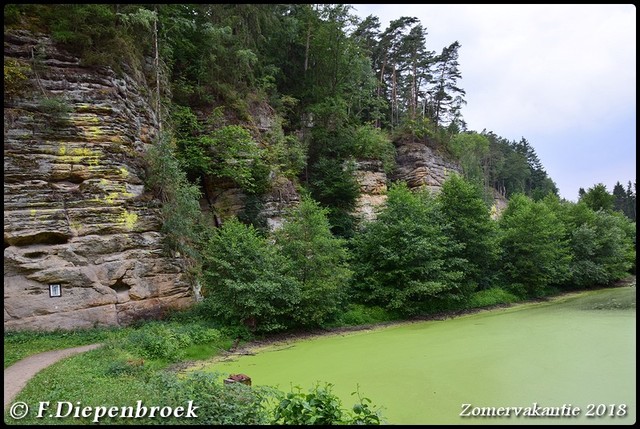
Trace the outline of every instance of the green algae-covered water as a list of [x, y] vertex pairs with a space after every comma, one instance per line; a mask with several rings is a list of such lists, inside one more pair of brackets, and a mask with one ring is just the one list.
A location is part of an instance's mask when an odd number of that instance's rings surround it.
[[[636, 414], [636, 337], [635, 286], [594, 291], [563, 297], [552, 301], [487, 311], [448, 320], [410, 323], [352, 333], [338, 334], [265, 347], [250, 355], [206, 365], [205, 370], [249, 375], [254, 385], [273, 385], [286, 392], [293, 386], [300, 386], [305, 392], [317, 382], [330, 382], [346, 408], [356, 403], [351, 393], [359, 386], [362, 394], [383, 407], [383, 416], [392, 424], [634, 424]], [[576, 414], [570, 417], [548, 417], [513, 416], [516, 410], [510, 407], [522, 407], [521, 414]], [[501, 407], [510, 409], [509, 416], [484, 417], [473, 414], [495, 412]], [[470, 417], [460, 417], [465, 408]]]

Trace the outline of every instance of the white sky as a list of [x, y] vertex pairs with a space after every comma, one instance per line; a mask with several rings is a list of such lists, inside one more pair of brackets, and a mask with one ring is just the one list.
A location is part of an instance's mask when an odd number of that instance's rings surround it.
[[440, 5], [412, 4], [353, 4], [353, 12], [362, 18], [371, 15], [379, 17], [383, 31], [391, 20], [404, 16], [418, 17], [427, 31], [427, 48], [438, 53], [456, 40], [460, 43], [459, 61], [462, 78], [458, 83], [466, 92], [466, 104], [461, 111], [469, 129], [480, 132], [485, 129], [510, 140], [526, 138], [535, 150], [547, 172], [559, 188], [561, 197], [576, 201], [579, 187], [587, 189], [598, 183], [604, 183], [610, 193], [617, 180], [626, 188], [627, 181], [636, 182], [636, 10], [633, 4], [538, 5], [534, 4], [510, 5], [487, 4], [483, 5], [449, 4]]

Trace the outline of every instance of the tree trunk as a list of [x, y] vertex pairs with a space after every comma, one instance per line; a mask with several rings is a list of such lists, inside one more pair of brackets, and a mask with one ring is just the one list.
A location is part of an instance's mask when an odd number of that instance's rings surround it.
[[155, 59], [156, 79], [156, 113], [158, 120], [158, 127], [160, 134], [162, 131], [161, 99], [160, 82], [159, 48], [158, 50], [158, 29], [157, 27], [158, 15], [157, 7], [155, 8], [154, 31]]

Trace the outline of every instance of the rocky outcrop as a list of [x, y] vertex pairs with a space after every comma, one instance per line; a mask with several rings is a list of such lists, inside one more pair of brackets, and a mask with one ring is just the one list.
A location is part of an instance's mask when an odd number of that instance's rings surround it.
[[396, 143], [396, 167], [390, 176], [386, 174], [381, 161], [373, 160], [360, 160], [355, 163], [355, 173], [356, 179], [360, 185], [360, 195], [356, 204], [356, 209], [354, 214], [362, 220], [369, 221], [375, 219], [377, 211], [384, 205], [387, 199], [387, 184], [389, 180], [406, 182], [410, 188], [425, 188], [433, 192], [438, 192], [449, 175], [453, 172], [461, 173], [461, 168], [457, 163], [449, 159], [430, 146], [428, 141], [416, 141], [404, 140]]
[[384, 170], [382, 161], [374, 160], [360, 160], [355, 163], [355, 175], [360, 187], [360, 194], [356, 202], [355, 215], [361, 220], [370, 221], [375, 219], [377, 210], [385, 204], [387, 197], [387, 176]]
[[[180, 260], [163, 256], [160, 230], [159, 203], [145, 194], [143, 155], [157, 133], [157, 119], [148, 99], [149, 90], [141, 79], [132, 71], [118, 75], [110, 69], [82, 67], [78, 59], [59, 49], [45, 36], [16, 31], [5, 34], [5, 65], [8, 59], [21, 71], [22, 79], [19, 95], [4, 93], [4, 329], [71, 329], [98, 326], [125, 325], [139, 318], [155, 317], [172, 308], [182, 308], [193, 303], [193, 295]], [[50, 297], [50, 285], [60, 285], [60, 297]]]
[[248, 195], [235, 185], [232, 181], [216, 179], [206, 175], [203, 180], [204, 188], [203, 196], [200, 202], [201, 209], [214, 225], [220, 225], [228, 218], [235, 216], [260, 224], [270, 231], [274, 231], [283, 225], [284, 219], [288, 210], [296, 206], [300, 200], [300, 196], [293, 182], [284, 176], [278, 176], [271, 178], [269, 191], [262, 195]]
[[493, 203], [490, 209], [490, 215], [493, 220], [499, 219], [504, 211], [508, 205], [508, 199], [498, 191], [492, 188], [493, 196]]
[[396, 144], [396, 161], [397, 167], [392, 175], [392, 180], [398, 180], [406, 182], [410, 188], [424, 187], [431, 191], [438, 192], [448, 176], [453, 172], [462, 173], [461, 167], [455, 162], [448, 159], [438, 151], [434, 149], [425, 141], [417, 141], [405, 140]]

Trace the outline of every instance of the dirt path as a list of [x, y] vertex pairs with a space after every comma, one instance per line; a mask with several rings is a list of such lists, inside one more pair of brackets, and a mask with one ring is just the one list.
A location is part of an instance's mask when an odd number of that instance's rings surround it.
[[66, 357], [79, 353], [84, 352], [100, 347], [103, 344], [91, 344], [72, 348], [50, 351], [30, 356], [15, 363], [4, 370], [4, 410], [11, 403], [15, 397], [25, 386], [27, 382], [41, 370], [54, 363]]

